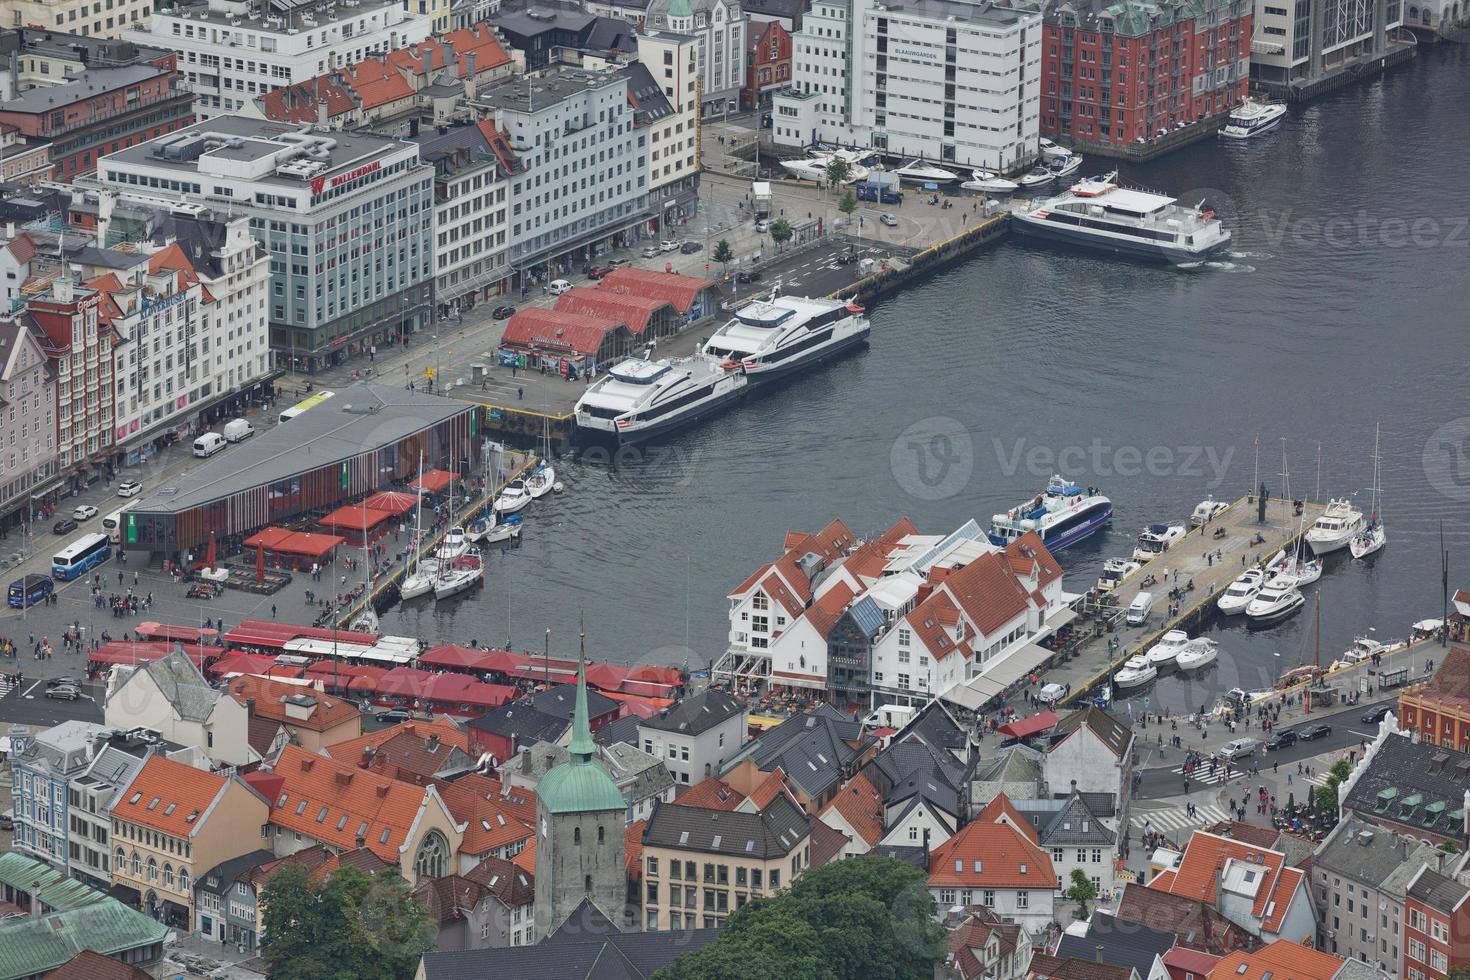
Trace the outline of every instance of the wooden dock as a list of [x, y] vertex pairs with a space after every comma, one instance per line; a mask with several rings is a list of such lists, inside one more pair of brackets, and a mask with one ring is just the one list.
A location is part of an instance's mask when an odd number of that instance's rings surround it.
[[[1269, 499], [1262, 522], [1255, 499], [1244, 496], [1204, 526], [1192, 529], [1166, 551], [1123, 581], [1105, 604], [1090, 603], [1078, 609], [1087, 615], [1078, 623], [1086, 638], [1061, 662], [1045, 671], [1044, 681], [1072, 686], [1063, 704], [1078, 702], [1113, 674], [1130, 657], [1148, 649], [1168, 631], [1179, 628], [1195, 635], [1217, 612], [1215, 601], [1246, 568], [1265, 561], [1295, 541], [1326, 508], [1323, 504], [1306, 502], [1299, 512], [1290, 500]], [[1128, 607], [1141, 590], [1154, 595], [1154, 610], [1144, 627], [1127, 627], [1123, 619]], [[1183, 587], [1192, 579], [1195, 588], [1180, 600], [1177, 615], [1168, 616], [1170, 588]], [[1118, 651], [1109, 655], [1109, 639], [1116, 634], [1120, 639]], [[1145, 588], [1142, 582], [1152, 574], [1158, 582]], [[1224, 537], [1214, 537], [1220, 527], [1226, 530]]]

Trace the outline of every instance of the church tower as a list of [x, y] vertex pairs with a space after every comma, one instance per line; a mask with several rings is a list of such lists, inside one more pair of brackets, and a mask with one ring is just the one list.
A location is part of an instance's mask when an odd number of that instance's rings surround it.
[[590, 729], [585, 674], [585, 635], [580, 659], [568, 761], [551, 768], [538, 784], [535, 866], [534, 940], [539, 942], [560, 926], [584, 899], [589, 899], [611, 921], [622, 928], [626, 925], [627, 881], [624, 863], [624, 833], [626, 826], [626, 803], [616, 784], [599, 761]]

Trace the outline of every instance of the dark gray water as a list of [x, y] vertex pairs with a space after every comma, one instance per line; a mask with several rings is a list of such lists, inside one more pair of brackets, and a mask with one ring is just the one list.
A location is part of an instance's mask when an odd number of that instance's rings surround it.
[[[1284, 436], [1295, 497], [1316, 494], [1320, 443], [1320, 496], [1351, 494], [1370, 485], [1374, 423], [1382, 422], [1383, 509], [1391, 543], [1370, 565], [1336, 556], [1320, 583], [1324, 659], [1372, 626], [1382, 640], [1406, 635], [1408, 623], [1440, 614], [1439, 522], [1464, 584], [1470, 492], [1470, 401], [1465, 395], [1470, 297], [1470, 192], [1462, 161], [1470, 136], [1470, 48], [1445, 46], [1377, 81], [1292, 112], [1276, 132], [1248, 142], [1210, 141], [1122, 175], [1125, 181], [1210, 203], [1236, 232], [1232, 253], [1197, 270], [1173, 270], [1007, 242], [875, 307], [872, 348], [827, 367], [801, 384], [760, 395], [731, 413], [613, 463], [588, 459], [559, 466], [569, 492], [532, 505], [522, 546], [493, 561], [485, 594], [458, 604], [394, 609], [383, 628], [440, 639], [540, 649], [549, 626], [554, 650], [574, 651], [579, 616], [586, 615], [589, 654], [619, 661], [679, 661], [687, 645], [697, 667], [724, 649], [726, 592], [778, 551], [786, 529], [816, 530], [839, 515], [860, 532], [877, 531], [906, 514], [925, 532], [942, 532], [1009, 507], [1037, 490], [1054, 469], [1105, 489], [1117, 507], [1111, 531], [1063, 554], [1069, 591], [1085, 591], [1105, 556], [1128, 553], [1135, 531], [1150, 521], [1183, 522], [1197, 501], [1212, 493], [1234, 500], [1251, 486], [1258, 436], [1261, 479], [1279, 493]], [[1311, 612], [1265, 633], [1221, 630], [1222, 663], [1207, 686], [1256, 685], [1311, 654]], [[1159, 681], [1156, 698], [1181, 708], [1201, 699], [1178, 682]]]

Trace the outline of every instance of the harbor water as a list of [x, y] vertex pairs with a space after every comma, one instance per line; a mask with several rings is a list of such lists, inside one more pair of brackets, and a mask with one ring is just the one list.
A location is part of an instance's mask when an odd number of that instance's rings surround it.
[[872, 346], [654, 446], [558, 462], [568, 493], [532, 505], [519, 546], [490, 558], [485, 592], [461, 602], [398, 606], [382, 618], [385, 631], [534, 650], [573, 652], [584, 620], [589, 655], [616, 661], [709, 664], [726, 646], [726, 593], [778, 552], [787, 529], [816, 530], [838, 516], [860, 534], [880, 531], [901, 515], [933, 534], [1004, 510], [1039, 491], [1053, 471], [1102, 488], [1116, 503], [1112, 528], [1063, 554], [1068, 591], [1085, 591], [1108, 556], [1128, 554], [1137, 531], [1149, 522], [1182, 523], [1207, 495], [1236, 500], [1258, 479], [1280, 494], [1284, 437], [1293, 497], [1354, 495], [1367, 512], [1375, 422], [1382, 422], [1382, 510], [1391, 543], [1368, 564], [1335, 553], [1302, 614], [1268, 631], [1246, 632], [1242, 618], [1214, 625], [1221, 663], [1190, 684], [1166, 676], [1147, 691], [1151, 706], [1190, 710], [1231, 686], [1257, 688], [1314, 655], [1312, 605], [1320, 593], [1322, 661], [1331, 660], [1372, 627], [1381, 641], [1405, 637], [1410, 622], [1440, 615], [1440, 535], [1451, 552], [1451, 588], [1470, 581], [1470, 398], [1465, 398], [1470, 311], [1470, 193], [1460, 153], [1470, 142], [1470, 47], [1445, 44], [1381, 79], [1291, 111], [1276, 132], [1248, 141], [1210, 140], [1121, 175], [1126, 182], [1209, 203], [1236, 233], [1231, 251], [1196, 269], [1170, 269], [1007, 241], [886, 300], [874, 309]]

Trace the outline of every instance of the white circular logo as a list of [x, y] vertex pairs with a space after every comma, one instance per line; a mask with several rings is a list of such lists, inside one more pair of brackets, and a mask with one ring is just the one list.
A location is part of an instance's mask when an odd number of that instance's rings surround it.
[[890, 453], [891, 470], [899, 486], [912, 496], [925, 501], [936, 501], [953, 497], [965, 489], [973, 472], [974, 452], [971, 436], [962, 423], [952, 418], [942, 416], [926, 418], [912, 424], [895, 440]]

